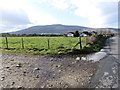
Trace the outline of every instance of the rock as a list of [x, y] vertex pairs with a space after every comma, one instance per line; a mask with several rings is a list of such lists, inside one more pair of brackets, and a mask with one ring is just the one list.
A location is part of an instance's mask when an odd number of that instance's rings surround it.
[[39, 78], [39, 75], [36, 75], [36, 78]]
[[6, 68], [11, 68], [7, 66]]
[[80, 57], [77, 57], [76, 60], [80, 60]]
[[41, 86], [41, 88], [44, 88], [46, 86]]
[[81, 85], [82, 83], [82, 87], [84, 85], [82, 81]]
[[87, 60], [86, 57], [82, 57], [81, 60]]
[[14, 61], [14, 59], [9, 60], [12, 61]]
[[93, 76], [93, 74], [90, 74], [90, 76]]
[[69, 67], [71, 67], [70, 63], [68, 66]]
[[1, 80], [2, 81], [4, 81], [5, 77], [1, 77], [0, 81]]
[[63, 70], [58, 70], [58, 72], [61, 72]]
[[40, 70], [40, 68], [34, 68], [34, 70]]
[[53, 61], [53, 58], [50, 58], [50, 61]]
[[16, 82], [12, 82], [11, 85], [14, 85], [15, 83]]
[[104, 52], [106, 50], [102, 49], [101, 48], [100, 52]]
[[76, 62], [72, 62], [72, 64], [76, 64]]
[[59, 52], [58, 52], [59, 55], [63, 53]]
[[20, 63], [15, 66], [17, 67], [21, 67], [21, 63]]
[[49, 88], [53, 87], [52, 83], [51, 85], [48, 85]]
[[58, 66], [58, 68], [62, 66], [60, 65], [56, 65], [57, 68]]
[[25, 71], [23, 71], [23, 73], [28, 73]]
[[76, 72], [74, 70], [71, 72]]
[[53, 75], [55, 76], [57, 74], [54, 73]]
[[17, 90], [18, 89], [21, 89], [25, 87], [21, 86], [18, 86]]

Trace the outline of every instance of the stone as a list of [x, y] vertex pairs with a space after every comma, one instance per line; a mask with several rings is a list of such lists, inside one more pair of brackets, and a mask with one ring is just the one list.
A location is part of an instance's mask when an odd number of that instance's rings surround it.
[[16, 82], [12, 82], [11, 85], [14, 85], [15, 83]]
[[7, 66], [6, 68], [11, 68]]
[[5, 77], [1, 77], [0, 81], [1, 80], [2, 81], [4, 81]]
[[50, 61], [53, 61], [53, 58], [50, 58]]
[[58, 70], [58, 72], [61, 72], [61, 70]]
[[50, 88], [53, 87], [52, 83], [51, 85], [47, 86]]
[[60, 65], [56, 65], [57, 68], [58, 66], [58, 68], [62, 66]]
[[39, 78], [39, 75], [37, 75], [36, 78]]
[[76, 62], [72, 62], [72, 64], [76, 64]]
[[17, 67], [21, 67], [21, 63], [20, 63], [15, 66]]
[[93, 76], [92, 72], [90, 75], [91, 76]]
[[86, 57], [82, 57], [81, 60], [87, 60]]
[[80, 57], [77, 57], [76, 60], [80, 60]]
[[41, 88], [44, 88], [46, 86], [41, 86]]
[[58, 55], [61, 55], [63, 53], [59, 52], [58, 51]]
[[9, 60], [12, 61], [14, 61], [14, 59]]
[[104, 52], [106, 50], [102, 49], [101, 48], [100, 52]]
[[25, 88], [22, 86], [18, 86], [18, 90], [19, 89]]
[[34, 70], [40, 70], [40, 68], [34, 68]]
[[104, 76], [106, 76], [110, 74], [108, 72], [104, 72]]

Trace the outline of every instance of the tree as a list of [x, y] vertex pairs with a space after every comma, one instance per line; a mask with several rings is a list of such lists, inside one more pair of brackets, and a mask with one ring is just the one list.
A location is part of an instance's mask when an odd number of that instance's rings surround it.
[[75, 37], [79, 37], [80, 33], [79, 35], [79, 31], [75, 31], [74, 36]]

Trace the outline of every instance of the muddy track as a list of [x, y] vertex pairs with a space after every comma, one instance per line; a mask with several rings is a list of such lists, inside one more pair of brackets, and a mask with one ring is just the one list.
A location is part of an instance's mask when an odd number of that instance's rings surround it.
[[28, 88], [83, 88], [88, 86], [90, 82], [92, 77], [93, 77], [98, 65], [98, 62], [87, 61], [75, 59], [80, 56], [43, 56], [35, 55], [37, 56], [31, 55], [13, 54], [3, 54], [2, 57], [2, 63], [1, 74], [2, 74], [0, 78], [0, 87], [7, 88], [23, 88], [21, 87]]

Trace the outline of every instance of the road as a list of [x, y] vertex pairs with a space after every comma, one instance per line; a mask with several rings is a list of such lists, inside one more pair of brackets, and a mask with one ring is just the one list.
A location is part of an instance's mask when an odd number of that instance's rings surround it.
[[118, 88], [120, 87], [119, 82], [120, 84], [119, 80], [120, 72], [119, 74], [120, 70], [120, 60], [118, 59], [119, 57], [118, 48], [119, 50], [118, 45], [119, 45], [118, 43], [120, 39], [118, 36], [114, 36], [116, 37], [113, 37], [107, 40], [106, 44], [102, 51], [107, 53], [107, 54], [104, 58], [99, 61], [99, 67], [92, 80], [90, 85], [88, 86], [91, 88]]

